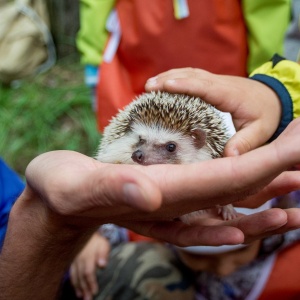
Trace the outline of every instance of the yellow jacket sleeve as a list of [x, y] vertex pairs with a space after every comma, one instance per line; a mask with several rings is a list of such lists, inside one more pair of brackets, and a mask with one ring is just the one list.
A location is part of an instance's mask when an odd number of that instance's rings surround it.
[[278, 53], [283, 56], [283, 47], [285, 34], [291, 18], [291, 0], [242, 0], [242, 8], [248, 34], [247, 35], [249, 51], [247, 66], [247, 69], [249, 74], [256, 68], [271, 58], [274, 53]]
[[76, 42], [78, 51], [81, 55], [81, 62], [86, 65], [91, 65], [98, 66], [102, 61], [102, 57], [107, 40], [108, 37], [108, 33], [105, 27], [107, 19], [109, 15], [115, 4], [115, 0], [80, 0], [80, 28], [78, 33]]
[[282, 118], [279, 127], [273, 137], [273, 139], [277, 137], [286, 127], [292, 120], [300, 116], [300, 64], [285, 59], [277, 54], [273, 56], [272, 60], [264, 64], [260, 67], [255, 70], [250, 74], [250, 78], [261, 82], [267, 85], [274, 90], [277, 94], [281, 102], [282, 106]]

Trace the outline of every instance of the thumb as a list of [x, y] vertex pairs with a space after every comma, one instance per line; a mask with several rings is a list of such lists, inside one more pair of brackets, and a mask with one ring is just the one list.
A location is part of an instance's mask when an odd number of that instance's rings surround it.
[[114, 207], [117, 205], [124, 205], [143, 211], [154, 211], [160, 207], [162, 199], [161, 192], [155, 183], [145, 174], [136, 169], [131, 166], [123, 165], [112, 165], [108, 164], [95, 172], [91, 179], [90, 183], [92, 184], [91, 189], [92, 191], [94, 187], [98, 187], [94, 191], [94, 201], [101, 206]]
[[[160, 207], [162, 200], [161, 192], [157, 184], [137, 167], [126, 165], [108, 164], [100, 163], [94, 159], [73, 151], [53, 151], [41, 155], [34, 159], [28, 166], [26, 170], [26, 175], [27, 183], [25, 191], [30, 198], [43, 199], [52, 212], [65, 216], [81, 216], [101, 218], [105, 218], [123, 215], [130, 208], [140, 211], [152, 212]], [[74, 222], [79, 221], [74, 219]]]
[[243, 128], [236, 132], [228, 141], [225, 147], [224, 152], [224, 156], [226, 157], [237, 156], [243, 154], [252, 150], [260, 146], [265, 143], [265, 136], [262, 134], [261, 129], [257, 124], [253, 123]]

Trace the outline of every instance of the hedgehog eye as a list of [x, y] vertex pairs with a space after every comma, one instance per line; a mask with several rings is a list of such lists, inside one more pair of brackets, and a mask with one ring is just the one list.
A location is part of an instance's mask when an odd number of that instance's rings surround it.
[[169, 152], [174, 152], [176, 149], [176, 144], [172, 142], [168, 143], [166, 145], [166, 150]]
[[139, 138], [139, 144], [141, 145], [145, 143], [145, 139], [143, 139], [140, 135]]

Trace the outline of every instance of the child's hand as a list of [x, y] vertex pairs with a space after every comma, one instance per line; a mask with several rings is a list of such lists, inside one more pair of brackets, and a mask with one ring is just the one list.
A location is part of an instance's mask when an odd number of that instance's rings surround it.
[[273, 90], [266, 85], [255, 80], [234, 76], [217, 75], [200, 69], [186, 68], [181, 69], [174, 69], [160, 74], [154, 78], [147, 81], [145, 88], [147, 91], [156, 90], [164, 90], [173, 93], [183, 93], [199, 97], [222, 111], [231, 113], [237, 133], [228, 142], [225, 148], [225, 156], [232, 156], [244, 153], [254, 149], [268, 141], [275, 132], [279, 124], [281, 115], [281, 105], [277, 95]]
[[108, 258], [110, 251], [110, 245], [108, 240], [100, 235], [97, 231], [91, 238], [86, 245], [74, 260], [71, 266], [70, 270], [71, 282], [74, 287], [77, 297], [81, 297], [85, 300], [92, 299], [95, 294], [97, 293], [99, 288], [96, 275], [96, 271], [97, 267], [101, 268], [105, 268], [107, 264]]

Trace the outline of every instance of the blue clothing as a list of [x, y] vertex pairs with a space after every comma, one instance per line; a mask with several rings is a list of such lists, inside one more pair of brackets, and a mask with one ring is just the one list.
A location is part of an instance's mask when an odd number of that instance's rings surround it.
[[17, 174], [6, 165], [4, 161], [0, 159], [0, 250], [2, 247], [7, 228], [8, 218], [10, 212], [13, 205], [22, 192], [25, 186], [24, 182], [21, 179]]
[[[293, 101], [289, 92], [284, 84], [280, 81], [271, 76], [264, 74], [255, 74], [249, 78], [262, 82], [268, 86], [276, 92], [279, 97], [281, 103], [282, 111], [281, 121], [276, 131], [273, 135], [268, 142], [275, 140], [285, 129], [294, 118], [294, 114]], [[272, 64], [273, 68], [280, 62], [286, 60], [277, 54], [272, 57]]]

